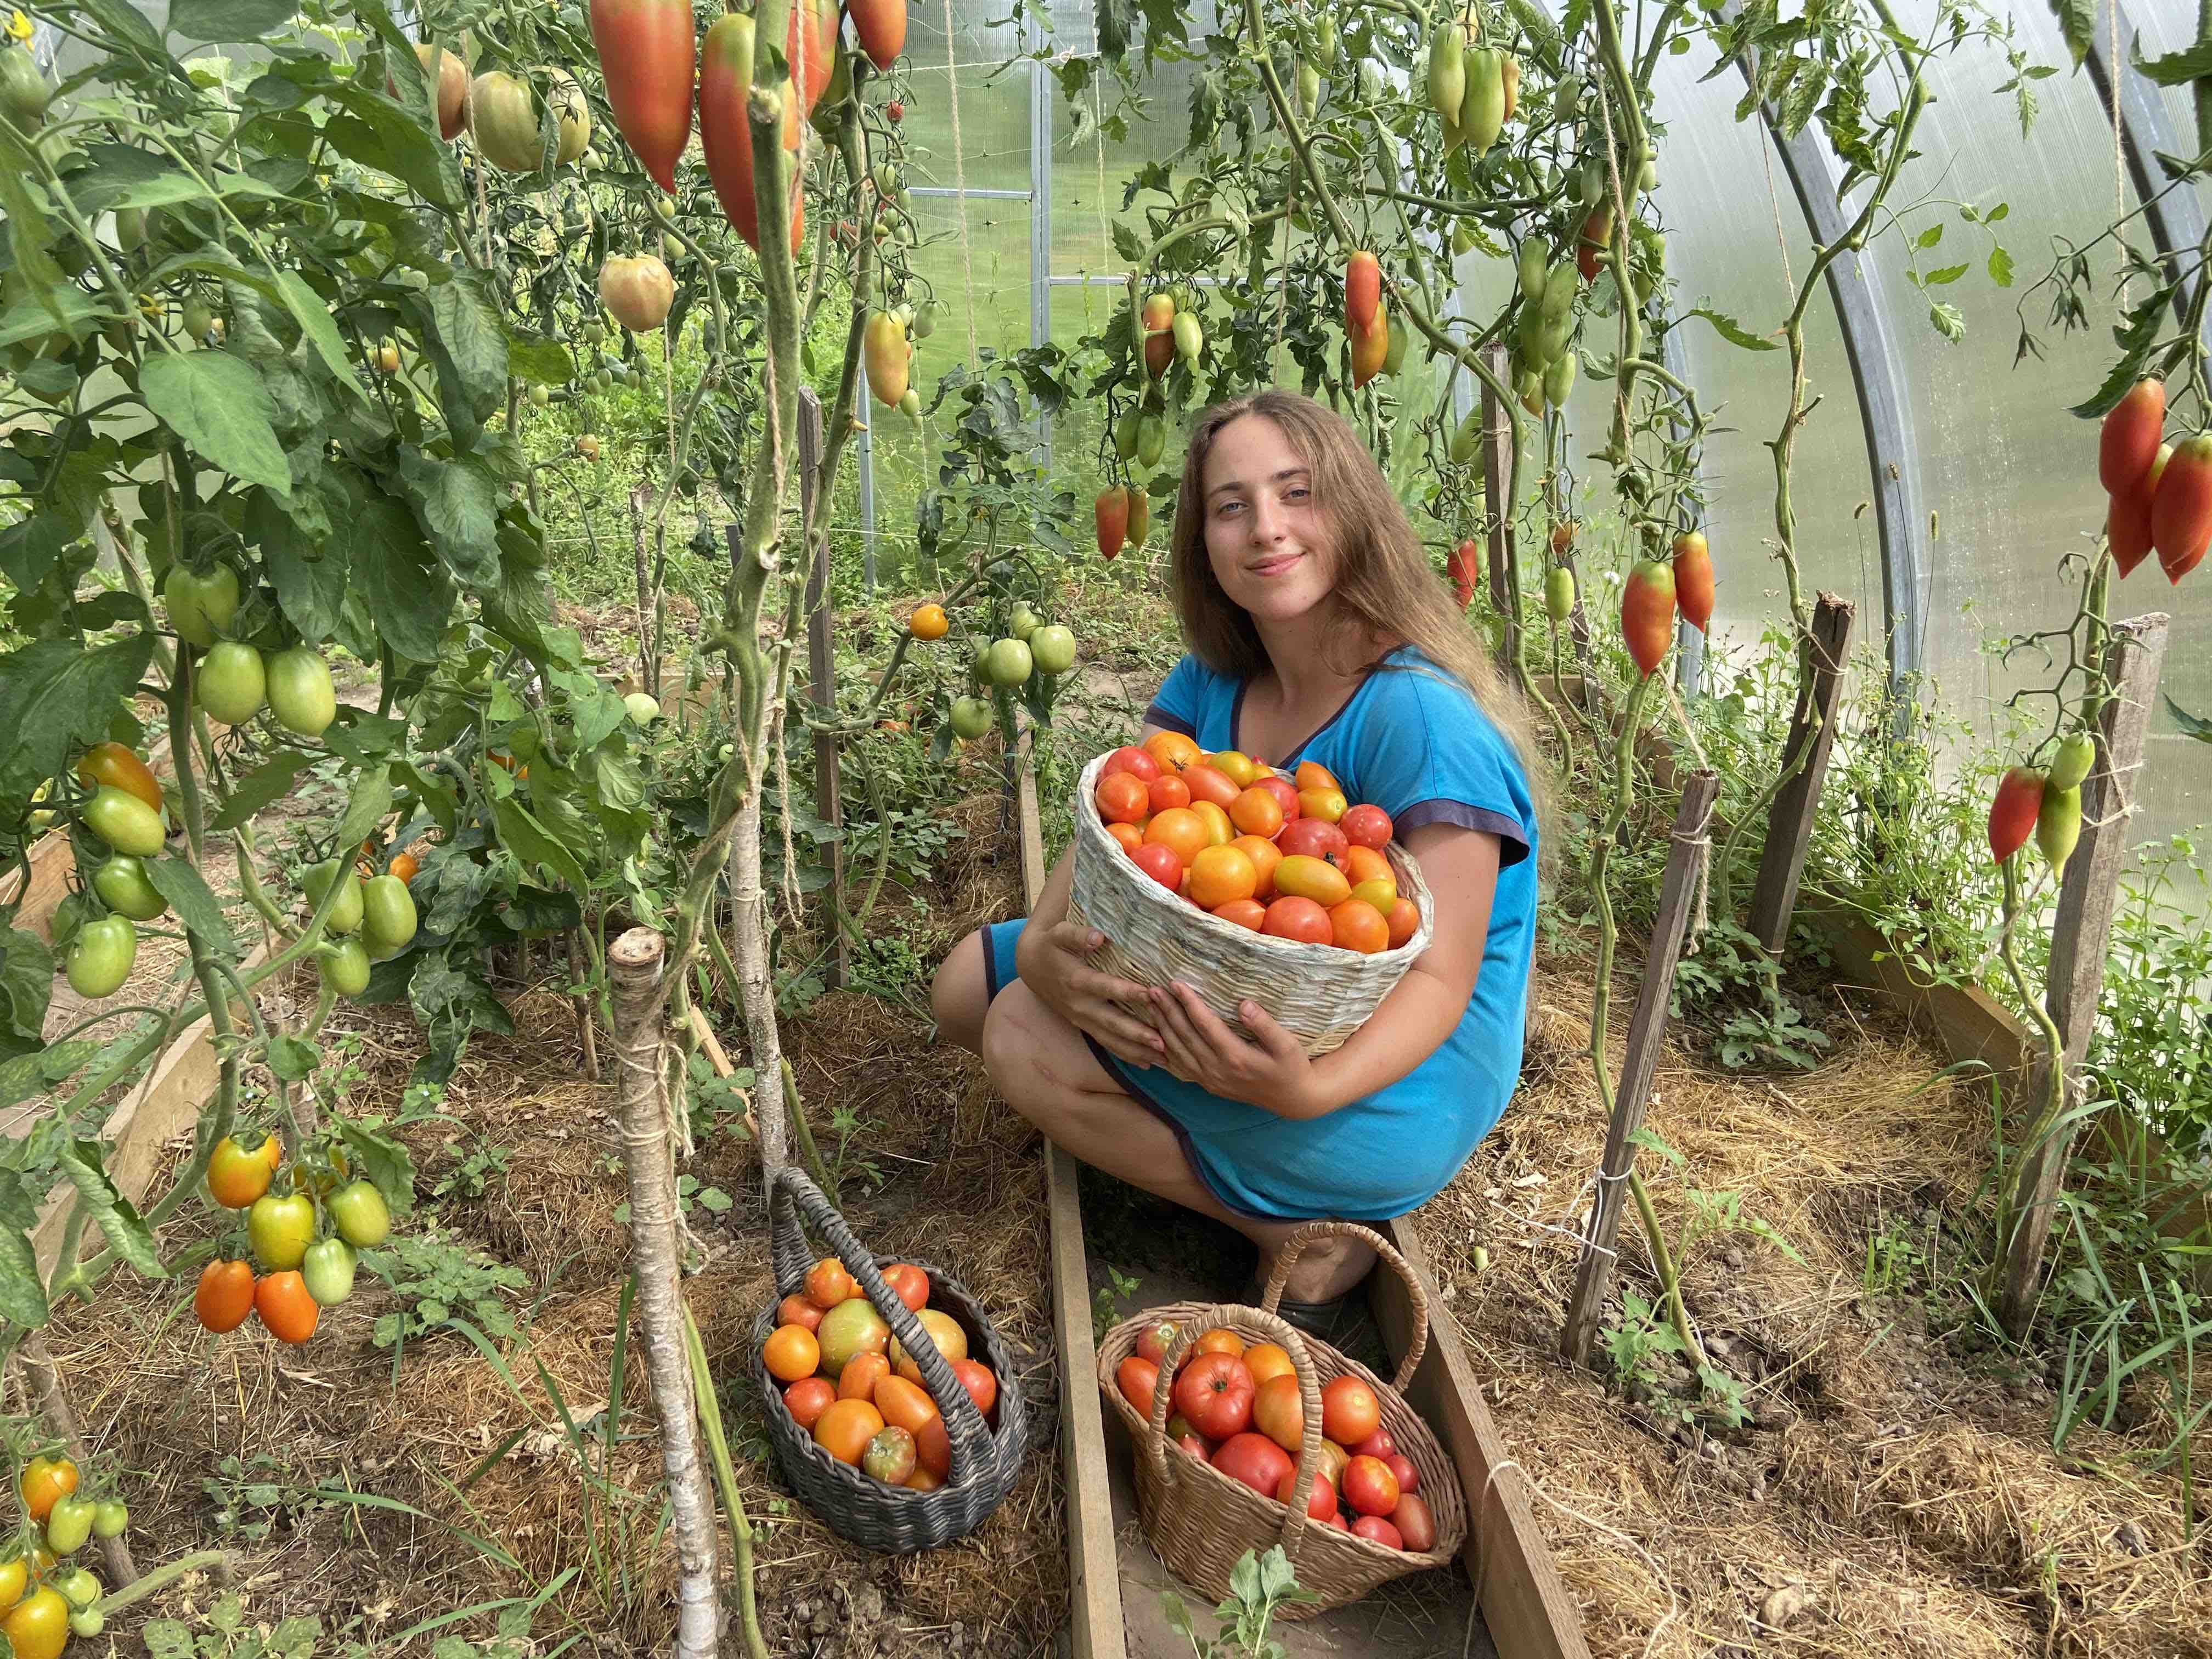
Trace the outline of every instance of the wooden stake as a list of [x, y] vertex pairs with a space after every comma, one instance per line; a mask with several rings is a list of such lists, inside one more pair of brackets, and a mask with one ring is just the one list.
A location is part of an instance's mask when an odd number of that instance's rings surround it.
[[[1509, 676], [1518, 680], [1520, 618], [1512, 600], [1511, 573], [1515, 559], [1510, 490], [1512, 463], [1511, 426], [1506, 409], [1487, 381], [1482, 383], [1481, 456], [1489, 527], [1486, 537], [1491, 603], [1504, 621], [1504, 665]], [[1511, 373], [1503, 343], [1494, 343], [1487, 349], [1488, 367], [1503, 380]]]
[[641, 482], [629, 495], [629, 510], [632, 532], [639, 631], [640, 679], [641, 688], [658, 698], [659, 674], [653, 625], [652, 584], [648, 568], [645, 509], [649, 487]]
[[[2072, 1085], [2061, 1109], [2069, 1112], [2081, 1098], [2079, 1072], [2094, 1024], [2148, 727], [2167, 641], [2169, 617], [2154, 612], [2113, 625], [2103, 669], [2112, 694], [2106, 702], [2097, 734], [2098, 761], [2082, 787], [2081, 838], [2065, 866], [2052, 928], [2045, 1005], [2061, 1035], [2066, 1073]], [[2024, 1146], [2008, 1212], [2013, 1229], [2004, 1261], [2000, 1314], [2007, 1330], [2018, 1336], [2030, 1323], [2040, 1287], [2042, 1261], [2077, 1126], [2044, 1125], [2038, 1144]], [[2048, 1059], [2039, 1057], [2026, 1098], [2041, 1101], [2048, 1086]]]
[[[836, 693], [828, 584], [830, 550], [826, 535], [817, 549], [813, 534], [815, 480], [821, 463], [823, 439], [821, 405], [812, 388], [802, 387], [799, 395], [798, 450], [803, 543], [811, 556], [805, 603], [808, 618], [809, 687], [817, 707], [826, 714], [835, 709]], [[842, 836], [830, 844], [832, 942], [828, 982], [832, 988], [842, 988], [850, 978], [849, 946], [846, 932], [836, 912], [844, 903], [846, 858]], [[817, 734], [814, 742], [816, 769], [816, 815], [822, 822], [842, 828], [837, 741]]]
[[1709, 821], [1720, 782], [1717, 772], [1701, 769], [1686, 775], [1673, 832], [1673, 842], [1636, 1005], [1628, 1030], [1626, 1059], [1618, 1081], [1589, 1231], [1584, 1238], [1561, 1350], [1573, 1364], [1586, 1361], [1612, 1273], [1619, 1223], [1634, 1150], [1632, 1139], [1642, 1123], [1663, 1038], [1674, 974], [1688, 921], [1699, 865], [1709, 853]]
[[574, 993], [586, 1079], [593, 1083], [599, 1080], [600, 1073], [596, 1040], [596, 1024], [590, 990], [581, 970], [577, 933], [573, 930], [567, 935], [568, 960], [571, 980], [580, 988]]
[[629, 1231], [645, 1357], [661, 1431], [663, 1467], [669, 1490], [680, 1567], [676, 1659], [709, 1659], [716, 1651], [720, 1618], [717, 1585], [717, 1534], [714, 1498], [699, 1452], [680, 1284], [679, 1213], [664, 1088], [661, 978], [665, 943], [654, 929], [638, 927], [624, 932], [608, 952], [625, 1164], [630, 1204]]
[[1784, 758], [1804, 756], [1796, 772], [1784, 781], [1771, 805], [1765, 837], [1751, 902], [1748, 929], [1771, 955], [1779, 958], [1786, 948], [1791, 919], [1832, 750], [1855, 606], [1835, 594], [1820, 592], [1810, 632], [1800, 647], [1800, 696], [1784, 753]]

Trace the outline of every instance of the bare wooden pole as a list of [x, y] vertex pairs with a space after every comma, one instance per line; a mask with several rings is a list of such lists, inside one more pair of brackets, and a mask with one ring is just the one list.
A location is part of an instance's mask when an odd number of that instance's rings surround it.
[[[2082, 830], [2062, 878], [2051, 939], [2045, 1005], [2059, 1030], [2067, 1077], [2076, 1080], [2094, 1029], [2149, 718], [2167, 641], [2169, 617], [2153, 613], [2113, 624], [2105, 660], [2106, 683], [2112, 689], [2098, 723], [2096, 762], [2082, 788]], [[2064, 1115], [2080, 1099], [2078, 1081], [2059, 1108], [2059, 1121], [2033, 1125], [2030, 1143], [2024, 1146], [2008, 1208], [2013, 1227], [2005, 1254], [1999, 1316], [2015, 1335], [2030, 1323], [2040, 1286], [2042, 1262], [2076, 1127]], [[2027, 1097], [2041, 1101], [2049, 1085], [2047, 1056], [2039, 1060]]]
[[578, 988], [574, 994], [586, 1079], [593, 1082], [599, 1081], [600, 1073], [596, 1041], [596, 1024], [589, 987], [582, 972], [577, 933], [573, 930], [567, 935], [568, 960], [571, 980]]
[[629, 503], [637, 594], [641, 687], [649, 695], [659, 697], [659, 675], [653, 623], [653, 608], [648, 562], [645, 508], [649, 486], [641, 482], [629, 494]]
[[718, 1544], [714, 1498], [699, 1449], [681, 1286], [677, 1186], [664, 1087], [661, 978], [665, 944], [658, 931], [640, 927], [625, 932], [608, 951], [634, 1266], [645, 1358], [661, 1431], [663, 1469], [669, 1490], [680, 1570], [675, 1659], [713, 1659], [721, 1624], [716, 1574]]
[[[70, 1458], [82, 1469], [90, 1462], [76, 1418], [42, 1329], [28, 1330], [16, 1348], [16, 1357], [36, 1407], [49, 1431], [64, 1443]], [[100, 1540], [103, 1559], [112, 1588], [119, 1590], [135, 1583], [140, 1576], [125, 1536]]]
[[[801, 388], [799, 396], [798, 452], [803, 531], [802, 542], [812, 553], [805, 600], [807, 616], [810, 690], [817, 708], [827, 714], [835, 708], [836, 694], [829, 588], [830, 544], [826, 535], [817, 546], [813, 529], [816, 477], [821, 464], [823, 440], [821, 404], [811, 388]], [[832, 940], [828, 982], [833, 988], [844, 987], [850, 976], [849, 944], [838, 911], [845, 900], [846, 850], [841, 836], [830, 845]], [[817, 732], [813, 742], [816, 767], [816, 814], [821, 821], [842, 829], [838, 741]]]
[[[1482, 385], [1481, 458], [1488, 518], [1487, 562], [1491, 602], [1505, 623], [1502, 647], [1507, 672], [1518, 680], [1520, 619], [1513, 600], [1512, 568], [1514, 558], [1510, 491], [1512, 465], [1510, 421], [1504, 405], [1486, 380]], [[1510, 379], [1503, 343], [1495, 343], [1488, 349], [1491, 368], [1501, 380]]]
[[1720, 780], [1716, 771], [1700, 770], [1686, 775], [1674, 827], [1673, 842], [1636, 1005], [1628, 1030], [1626, 1057], [1615, 1092], [1589, 1231], [1585, 1236], [1562, 1342], [1562, 1351], [1573, 1364], [1586, 1361], [1615, 1260], [1614, 1243], [1634, 1154], [1632, 1138], [1642, 1123], [1666, 1030], [1671, 990], [1700, 869], [1709, 853], [1709, 823]]
[[1749, 930], [1770, 954], [1778, 958], [1784, 953], [1832, 745], [1856, 606], [1834, 594], [1822, 592], [1818, 596], [1811, 631], [1801, 642], [1800, 696], [1784, 753], [1786, 763], [1803, 756], [1773, 799], [1749, 911]]

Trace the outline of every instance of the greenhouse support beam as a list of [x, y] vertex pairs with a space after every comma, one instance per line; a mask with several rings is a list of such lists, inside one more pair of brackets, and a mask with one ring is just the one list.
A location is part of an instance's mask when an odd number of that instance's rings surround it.
[[[1694, 697], [1701, 689], [1705, 646], [1705, 632], [1678, 617], [1676, 632], [1678, 689], [1685, 699]], [[1687, 355], [1671, 319], [1662, 313], [1656, 324], [1661, 331], [1662, 362], [1668, 371], [1686, 384], [1692, 380]], [[1692, 479], [1696, 489], [1684, 498], [1692, 531], [1704, 532], [1707, 523], [1703, 494], [1702, 452], [1691, 456]]]
[[[2102, 28], [2093, 30], [2086, 64], [2106, 116], [2112, 116], [2117, 91], [2122, 146], [2131, 186], [2146, 206], [2144, 217], [2160, 258], [2176, 270], [2178, 256], [2201, 245], [2206, 231], [2205, 216], [2195, 190], [2185, 186], [2160, 194], [2168, 182], [2154, 157], [2157, 152], [2191, 156], [2197, 151], [2196, 143], [2174, 132], [2156, 86], [2129, 67], [2138, 45], [2136, 27], [2118, 0], [2112, 0], [2127, 56], [2120, 65], [2112, 64], [2106, 53], [2107, 36]], [[2174, 293], [2175, 311], [2185, 319], [2192, 299], [2185, 279]]]

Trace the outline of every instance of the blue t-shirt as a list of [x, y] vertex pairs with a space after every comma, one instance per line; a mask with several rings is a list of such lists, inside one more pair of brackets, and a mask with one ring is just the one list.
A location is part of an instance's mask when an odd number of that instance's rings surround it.
[[[1177, 1080], [1163, 1068], [1132, 1066], [1095, 1051], [1132, 1094], [1176, 1124], [1199, 1175], [1230, 1208], [1263, 1218], [1383, 1219], [1407, 1213], [1441, 1191], [1502, 1115], [1520, 1075], [1537, 897], [1537, 823], [1525, 773], [1513, 750], [1462, 684], [1409, 646], [1391, 653], [1332, 719], [1291, 754], [1266, 758], [1279, 769], [1311, 759], [1332, 771], [1351, 800], [1373, 802], [1390, 815], [1398, 833], [1443, 821], [1498, 836], [1500, 866], [1481, 965], [1465, 1015], [1436, 1052], [1400, 1081], [1315, 1120], [1291, 1120]], [[1238, 748], [1237, 719], [1245, 688], [1187, 654], [1164, 683], [1146, 716], [1148, 723], [1184, 733], [1208, 750]]]

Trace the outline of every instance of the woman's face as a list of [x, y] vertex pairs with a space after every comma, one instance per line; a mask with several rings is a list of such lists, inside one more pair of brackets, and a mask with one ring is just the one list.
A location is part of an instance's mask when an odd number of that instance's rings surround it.
[[1334, 557], [1328, 518], [1316, 504], [1311, 472], [1276, 423], [1263, 416], [1244, 415], [1227, 424], [1216, 436], [1204, 463], [1205, 540], [1212, 569], [1227, 597], [1260, 621], [1287, 621], [1304, 615], [1326, 599], [1334, 586]]

